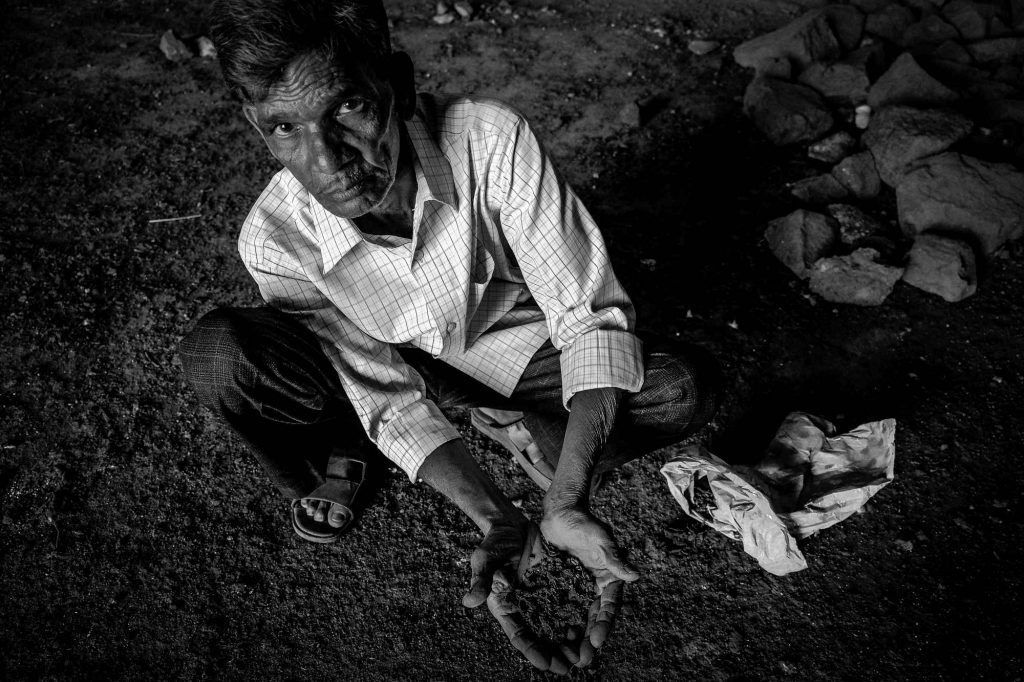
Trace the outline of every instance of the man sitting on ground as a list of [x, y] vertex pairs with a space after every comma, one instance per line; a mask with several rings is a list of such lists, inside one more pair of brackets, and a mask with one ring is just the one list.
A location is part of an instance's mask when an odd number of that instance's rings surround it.
[[[513, 642], [536, 666], [564, 674], [570, 663], [587, 663], [609, 633], [625, 582], [638, 579], [606, 524], [592, 516], [588, 502], [595, 476], [694, 432], [712, 418], [717, 396], [715, 362], [696, 348], [678, 348], [672, 354], [645, 349], [634, 333], [634, 308], [613, 273], [601, 234], [583, 205], [555, 170], [526, 121], [506, 104], [483, 98], [416, 95], [411, 59], [391, 49], [386, 16], [379, 0], [220, 0], [215, 6], [214, 37], [226, 80], [242, 101], [242, 111], [284, 168], [274, 176], [243, 223], [238, 249], [267, 306], [254, 309], [219, 309], [206, 314], [181, 344], [182, 365], [201, 400], [248, 442], [282, 494], [292, 500], [292, 526], [301, 537], [316, 542], [335, 541], [354, 519], [361, 482], [380, 451], [414, 481], [424, 481], [454, 502], [480, 528], [484, 539], [473, 553], [466, 606], [489, 604]], [[503, 444], [545, 492], [539, 531], [550, 544], [575, 556], [595, 576], [597, 594], [585, 637], [558, 647], [541, 642], [501, 597], [539, 554], [538, 528], [515, 507], [474, 460], [443, 410], [473, 407], [473, 424]]]

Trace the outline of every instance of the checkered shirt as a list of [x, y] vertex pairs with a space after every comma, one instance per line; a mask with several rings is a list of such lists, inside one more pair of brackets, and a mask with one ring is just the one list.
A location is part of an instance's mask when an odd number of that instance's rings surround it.
[[395, 346], [417, 346], [504, 395], [510, 395], [535, 351], [549, 338], [560, 351], [564, 402], [580, 390], [610, 386], [638, 392], [643, 380], [642, 352], [634, 332], [634, 308], [612, 271], [602, 237], [590, 214], [555, 170], [524, 118], [508, 106], [492, 100], [459, 97], [445, 100], [420, 95], [416, 116], [406, 124], [415, 155], [416, 198], [412, 239], [382, 238], [360, 232], [353, 222], [328, 213], [286, 169], [275, 175], [245, 220], [239, 240], [240, 255], [268, 304], [294, 315], [317, 334], [371, 440], [413, 480], [426, 457], [439, 446], [460, 436], [427, 395], [422, 377], [404, 363]]

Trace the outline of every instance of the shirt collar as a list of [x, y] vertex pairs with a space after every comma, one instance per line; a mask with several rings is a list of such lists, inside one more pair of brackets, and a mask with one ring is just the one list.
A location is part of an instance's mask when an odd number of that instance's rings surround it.
[[[414, 153], [414, 167], [417, 183], [413, 237], [413, 244], [417, 242], [419, 226], [424, 213], [424, 206], [427, 201], [437, 201], [456, 208], [458, 202], [451, 165], [438, 147], [424, 121], [418, 113], [405, 124]], [[323, 273], [327, 273], [350, 251], [365, 239], [352, 220], [335, 216], [325, 209], [311, 194], [307, 194], [310, 212], [321, 253]]]

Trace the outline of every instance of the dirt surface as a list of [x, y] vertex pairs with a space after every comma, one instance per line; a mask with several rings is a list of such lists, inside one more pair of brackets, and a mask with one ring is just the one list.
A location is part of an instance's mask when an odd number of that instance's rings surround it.
[[[239, 223], [275, 168], [207, 60], [168, 63], [158, 49], [159, 35], [170, 27], [187, 36], [205, 33], [204, 2], [14, 2], [6, 3], [0, 46], [0, 311], [3, 315], [0, 402], [0, 677], [7, 679], [166, 679], [511, 680], [540, 678], [507, 643], [486, 612], [464, 612], [460, 603], [478, 533], [442, 496], [391, 471], [356, 529], [336, 546], [313, 546], [292, 534], [283, 502], [241, 444], [201, 409], [182, 380], [175, 344], [201, 314], [218, 305], [258, 302], [234, 249]], [[898, 419], [896, 478], [862, 513], [802, 544], [810, 568], [782, 579], [767, 574], [733, 542], [683, 517], [658, 473], [671, 448], [615, 473], [595, 504], [645, 571], [596, 666], [573, 677], [608, 680], [1013, 680], [1021, 677], [1022, 406], [1024, 254], [1016, 247], [989, 262], [977, 295], [955, 306], [902, 284], [881, 308], [838, 307], [812, 298], [762, 244], [763, 225], [796, 206], [784, 184], [811, 173], [799, 150], [778, 150], [761, 140], [741, 114], [739, 100], [749, 76], [727, 57], [733, 44], [793, 18], [797, 5], [761, 0], [511, 2], [508, 14], [493, 4], [482, 8], [483, 21], [435, 25], [433, 1], [391, 2], [397, 45], [413, 54], [421, 90], [491, 94], [514, 103], [534, 121], [564, 171], [606, 231], [618, 273], [638, 305], [642, 328], [703, 343], [721, 358], [731, 386], [722, 413], [701, 438], [717, 453], [737, 461], [755, 458], [786, 411], [803, 408], [848, 427], [877, 417]], [[552, 630], [582, 616], [590, 584], [569, 561], [552, 561], [534, 576], [536, 589], [522, 600], [540, 628]], [[472, 433], [464, 413], [452, 416], [489, 472], [536, 517], [541, 496], [496, 445]], [[692, 35], [723, 40], [726, 49], [698, 58], [685, 48]], [[635, 99], [642, 103], [639, 127], [619, 114]], [[148, 222], [192, 214], [200, 219]]]

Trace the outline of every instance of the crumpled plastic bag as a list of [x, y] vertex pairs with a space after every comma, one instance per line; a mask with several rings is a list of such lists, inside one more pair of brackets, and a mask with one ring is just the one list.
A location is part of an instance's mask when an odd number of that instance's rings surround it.
[[834, 425], [824, 419], [796, 411], [787, 416], [771, 442], [763, 459], [756, 466], [731, 466], [699, 445], [690, 445], [661, 468], [672, 494], [687, 515], [742, 543], [745, 550], [768, 572], [781, 576], [808, 567], [796, 541], [837, 523], [854, 513], [894, 478], [895, 419], [867, 423], [838, 436]]

